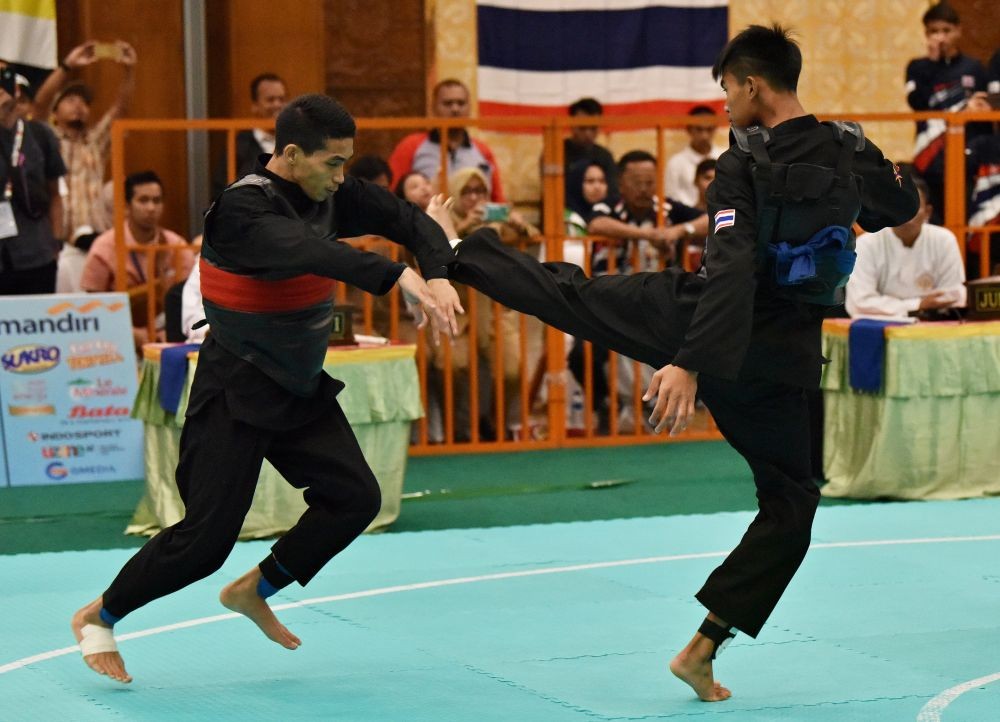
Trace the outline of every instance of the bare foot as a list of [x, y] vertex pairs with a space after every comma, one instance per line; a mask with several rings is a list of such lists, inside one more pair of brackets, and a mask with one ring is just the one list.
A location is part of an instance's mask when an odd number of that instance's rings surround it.
[[[130, 683], [133, 679], [126, 671], [121, 654], [116, 652], [101, 652], [85, 656], [84, 660], [87, 665], [96, 672], [123, 683]], [[102, 597], [100, 597], [77, 611], [72, 617], [71, 626], [74, 636], [78, 643], [83, 639], [82, 628], [89, 624], [110, 628], [100, 617], [99, 612], [103, 605]]]
[[671, 661], [669, 666], [672, 673], [690, 686], [701, 700], [711, 702], [727, 700], [731, 696], [731, 691], [714, 680], [711, 657], [714, 644], [705, 637], [694, 640]]
[[261, 577], [260, 569], [256, 567], [249, 572], [225, 587], [220, 594], [220, 602], [226, 607], [247, 617], [257, 625], [268, 638], [288, 649], [293, 650], [301, 645], [301, 640], [280, 623], [265, 600], [257, 594], [257, 585]]

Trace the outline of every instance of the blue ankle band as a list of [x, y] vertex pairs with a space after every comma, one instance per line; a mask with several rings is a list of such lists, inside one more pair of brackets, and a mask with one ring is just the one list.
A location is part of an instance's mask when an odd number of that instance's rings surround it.
[[107, 624], [113, 627], [119, 620], [120, 622], [121, 617], [117, 617], [108, 612], [105, 608], [102, 607], [99, 612], [100, 618]]
[[256, 588], [257, 593], [261, 598], [266, 599], [276, 593], [280, 589], [273, 585], [263, 576], [261, 576], [258, 582], [257, 589]]

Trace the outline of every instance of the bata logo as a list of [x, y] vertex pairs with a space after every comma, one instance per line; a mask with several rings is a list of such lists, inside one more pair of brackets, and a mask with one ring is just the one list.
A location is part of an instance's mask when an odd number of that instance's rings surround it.
[[48, 477], [55, 480], [62, 479], [68, 476], [69, 472], [61, 462], [54, 462], [47, 465], [45, 469], [45, 472]]
[[0, 356], [3, 370], [20, 374], [31, 374], [45, 372], [58, 365], [60, 358], [60, 349], [55, 346], [36, 344], [29, 344], [11, 348]]
[[129, 390], [125, 387], [117, 384], [111, 379], [99, 378], [95, 380], [90, 380], [78, 378], [68, 382], [70, 399], [85, 399], [100, 398], [126, 395]]
[[88, 407], [81, 405], [76, 405], [70, 410], [69, 419], [95, 418], [128, 417], [130, 414], [130, 407], [118, 407], [111, 405], [104, 407]]

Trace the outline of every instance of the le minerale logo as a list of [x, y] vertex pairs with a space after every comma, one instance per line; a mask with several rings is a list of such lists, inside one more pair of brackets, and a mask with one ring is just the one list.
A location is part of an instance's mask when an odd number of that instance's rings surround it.
[[0, 362], [4, 371], [20, 374], [33, 374], [47, 371], [55, 367], [60, 362], [60, 349], [56, 346], [37, 344], [29, 344], [13, 347], [0, 355]]
[[45, 333], [64, 333], [98, 332], [100, 328], [99, 317], [81, 317], [70, 312], [58, 318], [14, 319], [8, 319], [0, 318], [0, 335], [31, 335]]

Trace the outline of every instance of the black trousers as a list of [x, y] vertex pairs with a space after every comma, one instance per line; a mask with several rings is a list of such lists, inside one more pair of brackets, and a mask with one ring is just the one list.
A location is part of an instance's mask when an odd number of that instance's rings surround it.
[[[0, 271], [0, 295], [55, 294], [57, 275], [57, 262], [53, 261], [43, 266], [16, 270], [10, 269], [9, 260], [7, 262], [7, 270]], [[8, 258], [10, 254], [5, 254]]]
[[203, 404], [183, 425], [180, 457], [176, 475], [178, 488], [187, 510], [184, 519], [156, 535], [128, 561], [103, 596], [104, 609], [120, 618], [153, 600], [180, 589], [217, 571], [231, 552], [252, 500], [262, 462], [266, 457], [291, 485], [305, 490], [304, 497], [309, 507], [294, 527], [272, 547], [273, 558], [299, 583], [305, 585], [330, 559], [346, 547], [370, 524], [380, 510], [380, 490], [349, 424], [337, 401], [323, 401], [329, 408], [307, 425], [280, 431], [262, 429], [234, 419], [227, 406], [225, 394], [219, 393]]
[[[699, 391], [724, 437], [749, 464], [757, 489], [759, 512], [739, 544], [710, 576], [696, 597], [712, 612], [748, 635], [756, 637], [801, 563], [808, 548], [819, 492], [811, 478], [808, 412], [805, 391], [799, 387], [763, 380], [730, 381], [700, 374]], [[474, 234], [460, 244], [451, 277], [474, 287], [511, 308], [532, 315], [561, 330], [658, 368], [669, 362], [685, 332], [687, 317], [684, 309], [667, 301], [672, 281], [669, 273], [651, 273], [587, 278], [579, 267], [563, 263], [538, 263], [535, 259], [497, 243], [487, 234]]]

